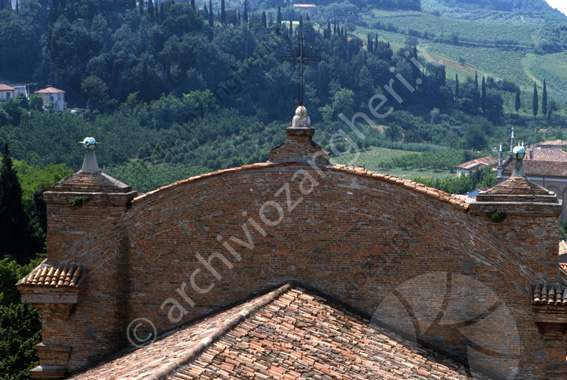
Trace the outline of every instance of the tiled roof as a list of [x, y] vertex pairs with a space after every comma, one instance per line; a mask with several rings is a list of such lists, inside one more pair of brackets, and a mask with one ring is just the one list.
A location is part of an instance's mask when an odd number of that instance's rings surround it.
[[49, 87], [44, 89], [36, 91], [35, 93], [38, 94], [46, 94], [61, 93], [65, 93], [65, 91], [53, 87]]
[[15, 88], [9, 86], [4, 84], [0, 84], [0, 91], [15, 91]]
[[[368, 320], [347, 310], [342, 306], [316, 293], [287, 283], [278, 289], [167, 335], [153, 343], [133, 351], [83, 373], [72, 376], [72, 380], [101, 379], [167, 379], [176, 380], [199, 379], [357, 379], [361, 380], [385, 378], [440, 379], [468, 379], [472, 378], [461, 364], [402, 338], [379, 327], [372, 327]], [[475, 380], [488, 378], [474, 374]]]
[[[409, 180], [360, 168], [335, 164], [321, 167], [331, 170], [350, 173], [365, 177], [371, 177], [375, 179], [405, 187], [417, 192], [419, 192], [448, 203], [463, 210], [467, 210], [469, 206], [468, 202], [455, 195], [447, 193], [443, 191], [427, 187], [425, 185]], [[141, 195], [134, 199], [135, 202], [158, 192], [187, 183], [227, 173], [231, 173], [249, 170], [263, 169], [269, 167], [282, 167], [294, 165], [298, 165], [309, 166], [301, 162], [282, 162], [278, 163], [266, 162], [264, 163], [258, 163], [207, 173], [181, 180]]]
[[567, 152], [560, 149], [539, 149], [530, 149], [526, 158], [526, 160], [551, 161], [558, 162], [567, 162]]
[[101, 172], [92, 173], [80, 171], [56, 184], [51, 186], [50, 191], [70, 191], [79, 192], [83, 191], [94, 192], [109, 192], [113, 193], [120, 192], [129, 192], [132, 190], [130, 186], [123, 183]]
[[[563, 177], [567, 177], [567, 162], [555, 161], [548, 161], [524, 159], [523, 164], [526, 176], [542, 176]], [[515, 160], [510, 160], [510, 163], [504, 167], [503, 176], [510, 176], [514, 168]]]
[[536, 305], [567, 305], [567, 287], [564, 285], [556, 283], [555, 284], [549, 283], [542, 284], [533, 284], [533, 297], [532, 302]]
[[559, 139], [557, 139], [555, 140], [542, 142], [537, 145], [542, 146], [562, 146], [567, 145], [567, 142], [563, 140]]
[[480, 166], [497, 165], [498, 163], [498, 158], [491, 156], [487, 156], [468, 161], [461, 164], [456, 167], [462, 169], [466, 170], [470, 170]]
[[480, 192], [477, 196], [477, 201], [483, 202], [496, 202], [500, 201], [513, 202], [536, 202], [556, 203], [557, 201], [556, 195], [548, 190], [530, 181], [523, 177], [512, 177], [484, 192]]
[[55, 266], [46, 264], [45, 261], [23, 278], [16, 285], [44, 286], [55, 287], [77, 287], [79, 282], [81, 279], [83, 272], [81, 266], [75, 265]]

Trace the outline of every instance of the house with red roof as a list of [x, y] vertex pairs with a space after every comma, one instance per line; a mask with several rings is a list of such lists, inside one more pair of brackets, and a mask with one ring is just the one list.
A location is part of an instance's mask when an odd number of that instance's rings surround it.
[[53, 87], [49, 87], [35, 92], [35, 93], [43, 97], [43, 104], [44, 108], [48, 107], [52, 103], [54, 107], [54, 111], [61, 112], [66, 108], [65, 95], [65, 91]]
[[15, 88], [9, 86], [5, 84], [0, 84], [0, 102], [4, 102], [15, 97]]

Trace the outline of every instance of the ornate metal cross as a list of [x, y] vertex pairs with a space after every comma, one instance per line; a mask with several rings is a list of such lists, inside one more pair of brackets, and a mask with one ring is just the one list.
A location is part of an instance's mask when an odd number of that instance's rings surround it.
[[305, 66], [308, 62], [317, 61], [321, 61], [321, 56], [310, 56], [305, 53], [304, 43], [304, 39], [302, 35], [299, 35], [298, 40], [299, 44], [299, 48], [294, 55], [279, 57], [282, 62], [286, 61], [293, 62], [299, 65], [299, 97], [298, 95], [299, 106], [303, 106], [304, 80], [304, 74]]

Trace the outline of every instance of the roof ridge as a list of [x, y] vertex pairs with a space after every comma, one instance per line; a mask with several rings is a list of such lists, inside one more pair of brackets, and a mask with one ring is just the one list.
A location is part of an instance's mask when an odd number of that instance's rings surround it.
[[[438, 199], [462, 210], [467, 211], [469, 207], [468, 202], [452, 194], [433, 188], [424, 185], [411, 180], [391, 175], [368, 170], [361, 167], [357, 167], [338, 164], [333, 164], [329, 165], [318, 165], [318, 167], [326, 169], [354, 174], [361, 176], [374, 178], [388, 183], [401, 185], [413, 191], [425, 194], [430, 197]], [[134, 203], [158, 192], [184, 184], [211, 177], [227, 173], [233, 173], [242, 171], [266, 168], [291, 166], [297, 164], [312, 167], [308, 163], [300, 161], [295, 161], [273, 162], [269, 161], [267, 162], [250, 164], [238, 167], [218, 170], [219, 171], [205, 173], [178, 181], [143, 194], [138, 195], [131, 201]]]
[[248, 307], [226, 321], [209, 335], [201, 340], [201, 341], [189, 349], [185, 355], [169, 364], [154, 371], [148, 375], [148, 379], [153, 380], [159, 380], [175, 371], [180, 367], [186, 364], [203, 352], [223, 336], [246, 319], [253, 313], [270, 303], [283, 294], [287, 292], [294, 287], [293, 280], [278, 288], [262, 296]]

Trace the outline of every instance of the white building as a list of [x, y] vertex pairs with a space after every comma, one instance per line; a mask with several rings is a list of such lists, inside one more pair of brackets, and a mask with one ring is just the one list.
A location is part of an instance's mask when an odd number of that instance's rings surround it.
[[0, 102], [4, 102], [15, 97], [15, 88], [9, 86], [4, 84], [0, 84]]
[[43, 97], [43, 105], [45, 109], [52, 103], [55, 111], [59, 112], [63, 112], [66, 107], [65, 98], [65, 91], [57, 89], [53, 87], [49, 87], [35, 92], [35, 93]]

